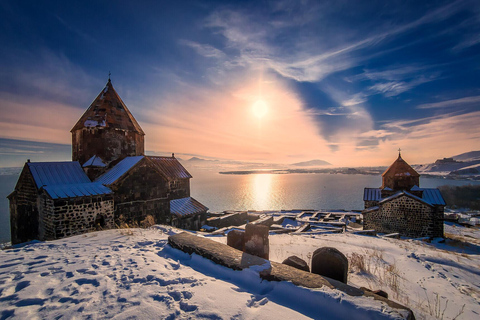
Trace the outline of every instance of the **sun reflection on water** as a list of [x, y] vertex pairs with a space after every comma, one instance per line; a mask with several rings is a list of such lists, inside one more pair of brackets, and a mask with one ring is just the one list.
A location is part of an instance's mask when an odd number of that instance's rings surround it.
[[272, 174], [255, 174], [251, 175], [252, 179], [252, 184], [251, 182], [252, 190], [253, 208], [256, 210], [263, 210], [270, 209], [271, 205], [272, 181]]

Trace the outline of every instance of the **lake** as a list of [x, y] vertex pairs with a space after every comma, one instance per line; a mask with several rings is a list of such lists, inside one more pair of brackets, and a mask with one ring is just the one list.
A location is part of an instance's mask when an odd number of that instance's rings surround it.
[[[253, 174], [241, 175], [219, 174], [219, 170], [192, 168], [187, 168], [193, 176], [191, 180], [191, 196], [198, 200], [209, 208], [211, 212], [230, 210], [255, 210], [306, 209], [336, 209], [359, 210], [363, 209], [363, 188], [368, 187], [379, 187], [381, 183], [381, 176], [365, 175], [330, 174]], [[9, 212], [7, 195], [11, 193], [18, 179], [18, 175], [0, 175], [0, 242], [9, 241], [10, 237]], [[480, 181], [469, 181], [451, 180], [440, 178], [420, 177], [421, 187], [430, 188], [435, 188], [442, 185], [451, 185], [480, 184]]]

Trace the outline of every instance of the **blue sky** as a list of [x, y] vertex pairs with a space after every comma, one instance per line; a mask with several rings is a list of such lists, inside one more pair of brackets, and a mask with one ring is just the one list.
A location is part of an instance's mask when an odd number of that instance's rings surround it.
[[[480, 1], [332, 1], [179, 1], [1, 1], [0, 6], [0, 36], [2, 47], [0, 54], [0, 166], [21, 165], [27, 157], [37, 161], [51, 160], [53, 149], [60, 160], [68, 160], [71, 128], [104, 86], [111, 71], [113, 85], [146, 133], [146, 148], [149, 152], [185, 154], [224, 159], [287, 163], [321, 158], [335, 165], [389, 165], [400, 146], [407, 161], [414, 163], [431, 162], [438, 158], [480, 149], [480, 84]], [[266, 115], [258, 116], [252, 109], [259, 100], [267, 107]]]

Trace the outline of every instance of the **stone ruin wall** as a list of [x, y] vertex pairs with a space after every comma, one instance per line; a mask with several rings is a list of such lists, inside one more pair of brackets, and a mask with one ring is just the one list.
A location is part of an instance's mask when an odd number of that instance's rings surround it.
[[72, 161], [79, 161], [81, 166], [94, 155], [99, 156], [104, 162], [108, 163], [114, 160], [128, 156], [136, 156], [144, 154], [144, 136], [133, 131], [127, 131], [118, 129], [99, 127], [93, 127], [91, 128], [83, 128], [72, 133]]
[[44, 193], [39, 199], [39, 206], [41, 213], [41, 226], [42, 228], [40, 240], [51, 240], [86, 233], [100, 229], [109, 229], [114, 228], [114, 203], [112, 195], [105, 195], [53, 200]]
[[177, 216], [172, 217], [172, 220], [171, 225], [178, 228], [190, 230], [194, 230], [198, 231], [205, 224], [206, 224], [207, 217], [207, 213], [203, 211], [203, 213], [192, 215], [190, 215], [186, 217], [175, 217]]
[[[377, 210], [364, 214], [364, 229], [374, 229], [378, 232], [383, 233], [393, 233], [397, 232], [404, 236], [413, 237], [443, 237], [443, 227], [440, 235], [438, 231], [438, 227], [434, 228], [436, 217], [435, 208], [406, 196], [402, 196], [379, 205], [379, 210]], [[443, 225], [443, 218], [441, 222]]]
[[170, 209], [168, 194], [167, 181], [155, 170], [149, 167], [147, 161], [142, 160], [134, 169], [127, 172], [127, 176], [123, 178], [115, 184], [110, 186], [114, 192], [115, 202], [115, 223], [120, 224], [122, 220], [128, 223], [134, 221], [138, 223], [142, 221], [148, 215], [152, 215], [157, 223], [169, 223]]

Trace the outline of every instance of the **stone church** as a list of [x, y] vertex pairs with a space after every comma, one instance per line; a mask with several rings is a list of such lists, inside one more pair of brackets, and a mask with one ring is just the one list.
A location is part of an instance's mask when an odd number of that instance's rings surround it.
[[373, 229], [380, 233], [398, 233], [403, 236], [410, 237], [444, 237], [444, 208], [446, 204], [438, 188], [420, 188], [419, 175], [405, 160], [403, 160], [399, 151], [398, 159], [382, 174], [382, 186], [379, 188], [364, 188], [364, 198], [365, 208], [362, 212], [364, 223], [364, 229]]
[[60, 162], [26, 162], [14, 190], [8, 197], [10, 204], [11, 239], [13, 244], [34, 240], [50, 240], [83, 233], [103, 228], [113, 228], [121, 222], [139, 222], [151, 215], [157, 223], [171, 224], [178, 227], [197, 230], [205, 223], [207, 208], [190, 196], [190, 174], [173, 155], [169, 157], [149, 156], [144, 155], [144, 132], [115, 90], [109, 78], [105, 87], [91, 104], [72, 129], [72, 161]]

